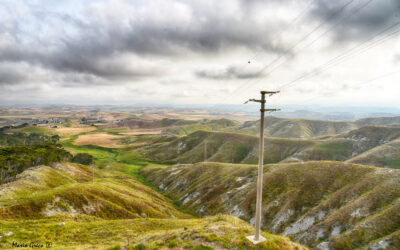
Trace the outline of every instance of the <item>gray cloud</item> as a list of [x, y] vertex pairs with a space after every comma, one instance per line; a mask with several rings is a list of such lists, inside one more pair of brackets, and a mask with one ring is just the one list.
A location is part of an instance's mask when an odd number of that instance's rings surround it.
[[26, 76], [26, 75], [19, 71], [14, 71], [9, 69], [3, 68], [5, 67], [0, 67], [0, 85], [4, 85], [21, 83], [22, 82], [27, 79]]
[[199, 78], [218, 80], [240, 79], [246, 79], [259, 78], [263, 76], [263, 73], [259, 70], [254, 70], [248, 71], [245, 67], [241, 67], [229, 66], [229, 67], [223, 70], [218, 71], [214, 70], [199, 70], [195, 72], [195, 75]]
[[[117, 10], [122, 12], [121, 20], [114, 18], [107, 18], [108, 12], [106, 7], [98, 9], [86, 9], [87, 19], [75, 17], [68, 14], [48, 12], [43, 10], [36, 10], [26, 14], [24, 18], [29, 20], [36, 25], [38, 30], [45, 29], [51, 29], [52, 24], [64, 26], [65, 34], [47, 38], [39, 34], [24, 34], [24, 20], [14, 19], [11, 25], [0, 27], [0, 34], [12, 34], [14, 43], [0, 49], [0, 61], [7, 62], [25, 62], [64, 73], [71, 72], [93, 75], [112, 80], [123, 78], [130, 78], [157, 77], [167, 72], [159, 67], [127, 67], [124, 61], [108, 60], [129, 53], [151, 59], [153, 57], [185, 57], [191, 54], [196, 54], [202, 56], [209, 56], [239, 48], [245, 47], [254, 50], [259, 50], [276, 53], [288, 52], [285, 48], [271, 43], [272, 30], [270, 23], [259, 23], [240, 12], [222, 15], [215, 10], [206, 8], [199, 8], [199, 3], [181, 3], [177, 1], [186, 12], [181, 16], [171, 17], [172, 21], [158, 17], [162, 13], [146, 16], [141, 20], [124, 14], [124, 10]], [[21, 43], [25, 35], [30, 36], [32, 44]], [[175, 13], [166, 13], [172, 15]]]
[[[144, 99], [149, 95], [149, 90], [158, 90], [173, 100], [180, 98], [201, 102], [206, 94], [231, 91], [240, 80], [265, 77], [278, 84], [294, 79], [335, 55], [336, 50], [327, 49], [326, 44], [337, 46], [338, 51], [345, 48], [347, 42], [356, 43], [395, 21], [400, 10], [399, 0], [374, 0], [369, 6], [336, 27], [315, 46], [305, 49], [301, 46], [293, 47], [306, 34], [322, 21], [330, 21], [321, 32], [337, 21], [328, 18], [348, 0], [315, 0], [310, 12], [292, 24], [292, 20], [313, 0], [221, 0], [215, 1], [193, 0], [142, 0], [50, 1], [44, 6], [42, 1], [19, 1], [5, 0], [0, 7], [0, 84], [3, 101], [25, 98], [25, 90], [33, 96], [35, 100], [48, 99], [57, 101], [70, 99], [83, 100], [90, 94], [90, 100], [96, 102]], [[397, 64], [400, 59], [387, 49], [376, 52], [377, 57], [393, 59]], [[345, 14], [350, 12], [368, 0], [355, 0]], [[357, 72], [357, 67], [368, 66], [368, 60], [354, 62], [355, 72], [367, 73], [363, 70]], [[252, 62], [248, 70], [235, 65], [247, 64], [248, 59]], [[352, 73], [345, 70], [339, 75], [344, 78]], [[262, 74], [259, 70], [268, 65], [272, 66]], [[223, 80], [230, 80], [229, 84], [214, 84]], [[338, 74], [331, 73], [329, 78], [337, 78]], [[315, 38], [313, 33], [304, 43]], [[315, 81], [316, 88], [324, 88]], [[324, 75], [315, 75], [322, 80]]]
[[320, 20], [327, 20], [331, 23], [335, 23], [339, 18], [350, 16], [341, 24], [334, 27], [336, 43], [338, 41], [360, 40], [375, 34], [379, 31], [400, 20], [400, 1], [396, 0], [385, 0], [373, 1], [368, 5], [359, 11], [355, 11], [366, 3], [366, 0], [357, 0], [353, 2], [339, 15], [335, 16], [335, 18], [330, 18], [350, 0], [341, 0], [337, 1], [325, 0], [320, 0], [315, 2], [315, 5], [311, 12], [311, 16]]

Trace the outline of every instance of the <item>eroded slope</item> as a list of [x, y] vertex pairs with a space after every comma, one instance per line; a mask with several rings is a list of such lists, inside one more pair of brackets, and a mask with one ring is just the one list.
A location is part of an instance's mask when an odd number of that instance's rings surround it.
[[[307, 162], [301, 163], [270, 165], [266, 165], [264, 176], [263, 211], [263, 228], [269, 232], [283, 234], [311, 247], [343, 249], [366, 248], [375, 244], [382, 243], [399, 248], [398, 233], [400, 229], [400, 218], [398, 212], [400, 208], [400, 171], [338, 162]], [[201, 215], [210, 215], [218, 213], [228, 213], [254, 223], [256, 189], [255, 191], [256, 167], [248, 165], [235, 165], [215, 163], [199, 164], [193, 165], [184, 165], [165, 168], [145, 168], [142, 172], [148, 180], [171, 197], [178, 200], [186, 207]]]

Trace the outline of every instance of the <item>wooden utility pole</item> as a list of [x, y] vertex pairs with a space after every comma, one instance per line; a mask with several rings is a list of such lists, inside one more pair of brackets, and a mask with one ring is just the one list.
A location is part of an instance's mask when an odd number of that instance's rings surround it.
[[271, 96], [280, 92], [279, 91], [275, 92], [269, 91], [261, 91], [261, 100], [251, 99], [246, 102], [256, 102], [261, 103], [261, 107], [260, 111], [261, 115], [260, 122], [260, 127], [259, 150], [259, 165], [258, 169], [257, 188], [256, 206], [255, 225], [255, 235], [246, 237], [254, 244], [257, 244], [266, 240], [265, 238], [260, 235], [261, 220], [262, 202], [263, 180], [263, 169], [264, 143], [264, 118], [265, 112], [272, 112], [279, 111], [279, 109], [265, 109], [265, 102], [266, 104], [265, 95], [267, 94]]

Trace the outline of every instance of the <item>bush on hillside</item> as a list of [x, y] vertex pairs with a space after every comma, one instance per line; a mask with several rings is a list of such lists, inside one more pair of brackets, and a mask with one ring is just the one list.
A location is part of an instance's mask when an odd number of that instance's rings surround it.
[[0, 148], [0, 176], [1, 184], [8, 182], [14, 179], [16, 175], [22, 172], [26, 169], [33, 166], [44, 165], [48, 165], [52, 163], [64, 161], [68, 161], [72, 158], [71, 154], [63, 149], [61, 145], [57, 144], [43, 144], [45, 145], [28, 146], [16, 146]]
[[73, 162], [85, 165], [89, 165], [93, 164], [94, 160], [94, 157], [91, 155], [87, 153], [78, 153], [73, 157], [72, 162]]

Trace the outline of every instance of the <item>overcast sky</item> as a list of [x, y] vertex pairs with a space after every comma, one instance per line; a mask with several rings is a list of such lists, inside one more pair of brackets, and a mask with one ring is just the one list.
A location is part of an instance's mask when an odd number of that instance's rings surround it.
[[0, 104], [123, 104], [146, 103], [171, 104], [239, 104], [250, 98], [259, 97], [259, 90], [283, 90], [271, 100], [271, 104], [296, 104], [400, 106], [400, 0], [178, 0], [89, 0], [84, 1], [42, 0], [0, 0]]

